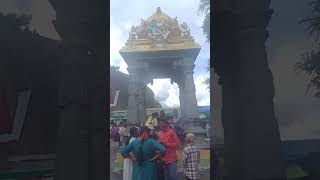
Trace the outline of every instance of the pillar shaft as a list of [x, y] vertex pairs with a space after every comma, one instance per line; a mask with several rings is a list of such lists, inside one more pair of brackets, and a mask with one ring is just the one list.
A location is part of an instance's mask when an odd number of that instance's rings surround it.
[[145, 99], [146, 85], [144, 75], [142, 72], [145, 72], [141, 69], [137, 69], [131, 68], [129, 70], [129, 81], [128, 92], [129, 96], [128, 101], [128, 122], [131, 124], [135, 124], [139, 125], [143, 122], [144, 122], [146, 115]]
[[214, 38], [216, 59], [214, 62], [214, 67], [220, 77], [220, 81], [222, 85], [222, 119], [224, 128], [225, 156], [225, 164], [227, 168], [228, 175], [228, 179], [272, 179], [283, 178], [284, 174], [280, 154], [280, 138], [277, 123], [274, 117], [274, 110], [273, 101], [274, 91], [272, 74], [268, 66], [265, 45], [265, 41], [267, 37], [266, 27], [271, 16], [271, 12], [268, 8], [270, 1], [266, 0], [259, 1], [251, 0], [237, 0], [229, 8], [223, 7], [217, 7], [215, 17]]
[[141, 82], [139, 86], [140, 86], [139, 89], [138, 103], [138, 119], [139, 123], [144, 122], [146, 118], [146, 108], [145, 103], [146, 95], [145, 91], [146, 93], [146, 88], [145, 84]]
[[179, 94], [180, 108], [180, 112], [182, 117], [185, 117], [185, 110], [184, 105], [185, 107], [184, 96], [184, 90], [183, 92], [184, 87], [182, 83], [180, 81], [178, 85], [179, 87]]
[[[51, 2], [56, 9], [57, 19], [55, 23], [56, 29], [62, 40], [62, 44], [65, 48], [65, 52], [63, 68], [60, 75], [60, 93], [59, 95], [61, 108], [60, 115], [60, 125], [57, 145], [56, 180], [67, 180], [71, 179], [86, 180], [103, 180], [107, 179], [107, 160], [106, 121], [106, 113], [107, 109], [104, 100], [106, 96], [106, 87], [108, 82], [106, 78], [107, 66], [107, 58], [105, 52], [107, 45], [105, 40], [107, 36], [106, 31], [107, 26], [105, 17], [106, 5], [107, 1], [97, 0], [89, 1], [85, 0], [67, 2], [59, 0]], [[68, 6], [64, 3], [76, 4], [78, 6]]]
[[137, 77], [136, 72], [132, 71], [130, 71], [129, 77], [128, 94], [128, 113], [127, 111], [128, 118], [128, 122], [134, 124], [139, 124], [138, 117], [138, 111], [136, 99], [138, 87], [137, 86], [136, 80], [137, 82]]
[[184, 109], [184, 113], [186, 120], [193, 120], [196, 116], [198, 111], [197, 110], [197, 106], [196, 91], [193, 76], [193, 71], [194, 65], [190, 66], [187, 66], [183, 67], [183, 89], [182, 87], [183, 100], [184, 106], [183, 104]]

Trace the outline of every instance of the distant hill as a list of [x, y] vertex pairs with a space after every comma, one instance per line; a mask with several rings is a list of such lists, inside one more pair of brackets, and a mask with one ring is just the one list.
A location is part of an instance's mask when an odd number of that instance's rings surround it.
[[[119, 71], [117, 67], [112, 66], [110, 70], [110, 92], [112, 97], [114, 97], [115, 91], [120, 90], [119, 98], [118, 101], [117, 106], [112, 108], [112, 110], [127, 110], [128, 102], [128, 89], [129, 79], [129, 75], [126, 74]], [[146, 108], [160, 108], [162, 107], [160, 103], [154, 99], [154, 94], [150, 88], [147, 88], [146, 93]]]

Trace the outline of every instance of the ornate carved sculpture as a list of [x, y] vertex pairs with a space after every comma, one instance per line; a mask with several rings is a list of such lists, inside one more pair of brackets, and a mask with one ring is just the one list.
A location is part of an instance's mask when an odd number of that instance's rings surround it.
[[170, 33], [169, 29], [164, 25], [162, 23], [156, 22], [154, 19], [148, 27], [148, 35], [152, 40], [153, 42], [152, 47], [166, 47], [167, 41], [168, 36]]
[[130, 47], [135, 47], [134, 44], [134, 42], [137, 38], [137, 29], [133, 26], [132, 25], [131, 30], [129, 33], [129, 38], [126, 44], [127, 45], [132, 46]]
[[138, 29], [137, 36], [138, 39], [142, 39], [147, 36], [147, 24], [146, 20], [142, 19], [141, 18], [140, 26], [136, 28]]
[[184, 21], [181, 25], [181, 36], [187, 38], [190, 36], [190, 29], [186, 23]]
[[173, 18], [169, 17], [169, 16], [162, 12], [160, 8], [157, 8], [157, 12], [147, 19], [141, 19], [140, 25], [136, 27], [132, 27], [129, 33], [129, 38], [125, 47], [121, 50], [131, 50], [129, 51], [135, 50], [135, 51], [158, 48], [174, 49], [181, 48], [181, 49], [188, 48], [194, 48], [201, 47], [195, 43], [190, 33], [190, 29], [186, 23], [183, 23], [180, 27], [177, 17]]

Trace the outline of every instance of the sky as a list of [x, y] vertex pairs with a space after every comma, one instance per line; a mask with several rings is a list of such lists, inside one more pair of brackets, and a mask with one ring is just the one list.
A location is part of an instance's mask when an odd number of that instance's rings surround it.
[[297, 74], [294, 70], [294, 65], [299, 61], [302, 54], [311, 50], [319, 47], [312, 37], [305, 30], [307, 26], [299, 23], [300, 20], [310, 16], [311, 8], [309, 5], [310, 0], [300, 1], [302, 0], [283, 0], [279, 1], [271, 1], [271, 7], [274, 11], [274, 13], [268, 27], [270, 36], [266, 43], [270, 68], [273, 73], [275, 92], [275, 96], [274, 100], [276, 116], [280, 126], [280, 132], [282, 139], [320, 139], [320, 123], [319, 119], [320, 115], [320, 99], [312, 96], [312, 94], [308, 95], [305, 95], [307, 77], [303, 74]]
[[[128, 74], [127, 69], [127, 65], [119, 53], [119, 51], [125, 44], [128, 38], [130, 29], [132, 25], [136, 26], [140, 24], [141, 18], [146, 19], [156, 12], [156, 8], [160, 7], [162, 11], [171, 17], [177, 17], [180, 24], [185, 21], [190, 28], [191, 34], [194, 38], [196, 42], [200, 44], [202, 48], [195, 62], [194, 78], [196, 89], [196, 94], [198, 105], [210, 105], [210, 93], [203, 81], [209, 76], [209, 72], [206, 71], [206, 66], [210, 57], [210, 45], [206, 40], [201, 27], [204, 16], [203, 14], [198, 12], [199, 0], [151, 0], [110, 0], [110, 65], [120, 66], [120, 71]], [[155, 79], [153, 85], [149, 84], [148, 87], [155, 93], [155, 99], [159, 101], [165, 107], [179, 107], [179, 90], [177, 84], [171, 84], [169, 79]]]
[[55, 19], [55, 12], [48, 0], [0, 0], [0, 12], [5, 13], [3, 14], [13, 13], [19, 15], [32, 15], [32, 19], [29, 26], [31, 30], [35, 30], [36, 31], [42, 36], [49, 37], [47, 38], [54, 39], [60, 39], [60, 38], [53, 25], [51, 21]]

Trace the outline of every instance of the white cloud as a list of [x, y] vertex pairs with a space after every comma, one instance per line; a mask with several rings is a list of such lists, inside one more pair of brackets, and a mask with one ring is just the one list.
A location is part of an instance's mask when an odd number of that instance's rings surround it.
[[[170, 79], [155, 79], [153, 85], [149, 84], [148, 85], [149, 88], [153, 91], [155, 95], [155, 99], [160, 102], [163, 106], [168, 107], [176, 107], [180, 106], [179, 97], [179, 88], [177, 84], [176, 83], [172, 84], [171, 85]], [[195, 79], [196, 94], [197, 102], [199, 106], [205, 106], [210, 105], [210, 94], [209, 90], [205, 89], [208, 87], [202, 82], [205, 80], [206, 76], [201, 76]]]
[[120, 71], [126, 74], [129, 74], [127, 70], [127, 66], [128, 67], [124, 60], [121, 60], [119, 66], [120, 67], [119, 70]]
[[203, 83], [206, 78], [206, 77], [210, 77], [208, 76], [201, 76], [195, 79], [196, 92], [196, 94], [198, 105], [199, 106], [209, 106], [210, 104], [210, 92], [207, 88], [207, 87], [208, 86]]
[[155, 96], [155, 99], [160, 102], [159, 103], [165, 107], [178, 107], [180, 103], [179, 102], [179, 91], [178, 86], [176, 83], [172, 84], [171, 83], [170, 79], [155, 79], [153, 85], [149, 84], [148, 85], [149, 88], [154, 92]]
[[[128, 36], [128, 32], [132, 25], [139, 25], [141, 17], [145, 19], [152, 15], [156, 10], [157, 7], [161, 7], [162, 11], [172, 17], [177, 17], [179, 22], [179, 23], [186, 22], [189, 26], [192, 34], [196, 42], [200, 44], [202, 48], [196, 61], [195, 76], [196, 93], [198, 105], [210, 105], [210, 99], [209, 92], [206, 88], [206, 85], [203, 84], [203, 80], [209, 75], [205, 68], [210, 55], [210, 48], [203, 33], [201, 26], [204, 18], [203, 14], [199, 14], [198, 10], [199, 4], [199, 0], [177, 0], [173, 1], [169, 0], [156, 0], [152, 1], [148, 0], [111, 0], [110, 39], [111, 39], [110, 46], [110, 64], [120, 66], [120, 71], [128, 74], [127, 69], [127, 65], [119, 53], [119, 50], [124, 46]], [[164, 106], [174, 107], [175, 106], [179, 106], [179, 89], [176, 83], [171, 86], [170, 79], [155, 79], [153, 85], [147, 85], [153, 90], [156, 99]], [[122, 5], [126, 3], [126, 7]]]

